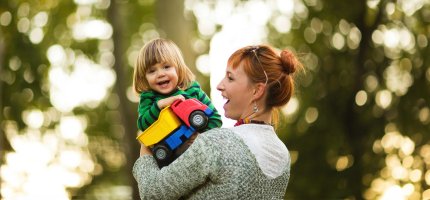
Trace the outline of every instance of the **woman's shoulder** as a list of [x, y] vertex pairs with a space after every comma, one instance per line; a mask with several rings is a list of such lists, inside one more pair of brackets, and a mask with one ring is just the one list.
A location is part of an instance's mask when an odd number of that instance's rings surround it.
[[[231, 150], [237, 148], [242, 149], [246, 147], [241, 138], [230, 129], [228, 128], [216, 128], [212, 129], [202, 133], [196, 138], [195, 143], [199, 143], [200, 148], [208, 149], [212, 149], [217, 152], [221, 152], [226, 150], [227, 149]], [[220, 148], [221, 146], [226, 147], [224, 148]]]
[[236, 136], [233, 131], [229, 128], [214, 128], [200, 134], [203, 137], [207, 139], [214, 140], [228, 138], [234, 137]]
[[227, 143], [236, 142], [241, 139], [230, 129], [228, 128], [214, 128], [199, 134], [199, 135], [196, 140], [203, 140], [200, 142], [205, 144], [203, 145], [207, 147], [212, 146], [216, 146], [221, 145]]

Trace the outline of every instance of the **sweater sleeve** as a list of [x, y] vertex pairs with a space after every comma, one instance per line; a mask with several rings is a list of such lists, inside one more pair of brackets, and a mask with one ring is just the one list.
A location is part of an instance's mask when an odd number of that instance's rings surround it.
[[216, 158], [215, 154], [211, 154], [217, 148], [213, 148], [214, 144], [206, 137], [202, 135], [199, 135], [189, 149], [171, 164], [161, 169], [159, 169], [154, 158], [150, 155], [145, 155], [138, 158], [133, 167], [133, 174], [138, 184], [140, 199], [177, 199], [190, 193], [194, 189], [203, 184], [212, 172], [216, 171]]
[[197, 81], [194, 81], [190, 88], [188, 88], [186, 92], [192, 97], [196, 98], [197, 99], [201, 102], [206, 105], [211, 109], [214, 111], [213, 115], [209, 117], [209, 120], [207, 128], [203, 131], [206, 131], [214, 128], [218, 128], [222, 126], [221, 116], [220, 115], [208, 96], [201, 88]]
[[157, 120], [160, 112], [160, 110], [155, 99], [155, 95], [151, 92], [144, 92], [140, 95], [140, 99], [138, 109], [138, 114], [139, 112], [137, 124], [139, 130], [143, 131], [146, 129]]

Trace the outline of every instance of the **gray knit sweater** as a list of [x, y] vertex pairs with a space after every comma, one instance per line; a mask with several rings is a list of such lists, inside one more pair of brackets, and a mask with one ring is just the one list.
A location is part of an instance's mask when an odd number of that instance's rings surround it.
[[283, 199], [285, 194], [290, 175], [289, 156], [288, 152], [288, 165], [282, 167], [286, 168], [279, 177], [274, 178], [270, 178], [263, 173], [255, 157], [239, 135], [235, 133], [230, 129], [222, 128], [217, 128], [199, 135], [189, 149], [171, 164], [165, 167], [160, 170], [152, 156], [148, 155], [142, 156], [134, 163], [133, 174], [138, 184], [141, 199], [176, 199], [183, 197], [191, 199]]

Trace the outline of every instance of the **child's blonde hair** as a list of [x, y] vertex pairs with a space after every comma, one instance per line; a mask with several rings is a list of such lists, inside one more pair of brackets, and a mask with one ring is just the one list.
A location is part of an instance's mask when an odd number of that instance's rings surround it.
[[195, 77], [191, 70], [187, 66], [184, 61], [182, 53], [176, 44], [172, 41], [167, 39], [158, 38], [150, 41], [143, 46], [140, 51], [137, 59], [134, 71], [133, 84], [134, 90], [139, 94], [143, 92], [151, 89], [145, 75], [148, 69], [152, 66], [158, 63], [166, 63], [171, 65], [175, 67], [178, 77], [178, 89], [184, 89], [188, 88], [191, 84]]

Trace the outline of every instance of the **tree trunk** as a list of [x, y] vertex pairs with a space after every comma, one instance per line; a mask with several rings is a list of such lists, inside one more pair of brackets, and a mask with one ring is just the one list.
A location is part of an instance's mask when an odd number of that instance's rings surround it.
[[367, 5], [364, 1], [361, 9], [363, 10], [362, 14], [358, 19], [357, 26], [361, 32], [362, 36], [359, 46], [359, 51], [356, 60], [356, 74], [354, 77], [354, 83], [352, 91], [348, 99], [349, 105], [346, 115], [344, 124], [346, 124], [349, 142], [352, 148], [352, 152], [354, 159], [354, 163], [350, 170], [350, 183], [359, 182], [361, 183], [354, 186], [352, 195], [358, 200], [363, 199], [363, 194], [365, 189], [361, 181], [365, 174], [366, 164], [362, 162], [366, 151], [363, 147], [367, 145], [367, 141], [370, 136], [370, 127], [366, 124], [359, 122], [359, 113], [356, 112], [355, 97], [358, 91], [364, 88], [364, 81], [366, 70], [364, 69], [366, 58], [367, 60], [370, 48], [371, 36], [374, 31], [379, 25], [383, 15], [383, 9], [386, 5], [382, 2], [378, 13], [371, 25], [366, 25]]
[[[122, 4], [117, 0], [113, 0], [108, 11], [108, 19], [113, 27], [113, 35], [112, 37], [114, 45], [114, 50], [113, 52], [115, 59], [114, 69], [116, 73], [117, 77], [116, 83], [114, 88], [115, 92], [119, 97], [119, 109], [121, 121], [125, 131], [125, 137], [121, 140], [125, 155], [127, 155], [127, 164], [126, 168], [128, 177], [130, 183], [135, 183], [134, 179], [132, 175], [132, 170], [134, 162], [139, 157], [139, 148], [138, 143], [135, 138], [136, 138], [137, 129], [136, 124], [136, 116], [132, 109], [133, 105], [127, 98], [126, 94], [127, 88], [127, 80], [130, 78], [126, 72], [125, 56], [123, 33], [124, 27], [122, 26], [126, 20], [124, 18], [119, 10]], [[131, 184], [132, 188], [132, 199], [140, 199], [137, 184]]]
[[169, 0], [159, 0], [155, 2], [156, 10], [156, 19], [158, 23], [157, 25], [163, 32], [164, 30], [165, 37], [171, 40], [176, 43], [183, 53], [184, 59], [188, 67], [190, 67], [193, 72], [197, 73], [196, 69], [195, 64], [196, 55], [192, 49], [191, 42], [193, 38], [193, 31], [191, 21], [185, 19], [184, 12], [184, 0], [177, 0], [173, 1]]
[[[6, 139], [2, 128], [0, 127], [0, 162], [1, 160], [0, 168], [2, 164], [3, 164], [5, 152], [5, 148], [4, 147]], [[2, 35], [1, 30], [0, 32], [0, 75], [3, 74], [4, 53], [4, 50], [5, 42]], [[3, 89], [2, 91], [3, 82], [4, 81], [0, 80], [0, 122], [3, 122]], [[0, 199], [2, 199], [2, 196], [0, 191]], [[2, 184], [2, 183], [0, 180], [0, 189]]]

